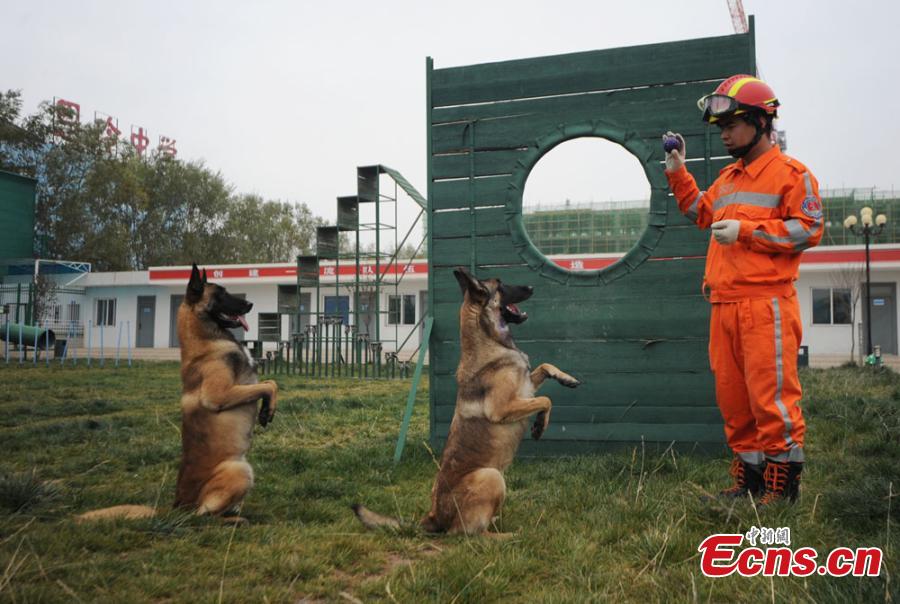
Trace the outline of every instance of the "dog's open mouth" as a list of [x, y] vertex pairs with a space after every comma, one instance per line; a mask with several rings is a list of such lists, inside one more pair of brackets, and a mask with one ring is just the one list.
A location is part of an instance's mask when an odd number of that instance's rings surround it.
[[245, 332], [249, 330], [249, 326], [244, 315], [228, 315], [224, 314], [219, 315], [224, 322], [229, 324], [228, 327], [233, 328], [242, 327]]
[[501, 308], [501, 316], [506, 323], [520, 324], [525, 321], [528, 317], [526, 312], [520, 311], [515, 304], [510, 303]]

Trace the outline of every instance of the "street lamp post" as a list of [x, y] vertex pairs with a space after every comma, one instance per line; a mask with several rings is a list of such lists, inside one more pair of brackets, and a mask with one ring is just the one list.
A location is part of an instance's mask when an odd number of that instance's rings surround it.
[[870, 270], [870, 242], [882, 232], [887, 220], [885, 214], [879, 214], [873, 219], [873, 210], [869, 207], [864, 207], [859, 211], [860, 216], [858, 221], [856, 216], [851, 214], [844, 219], [844, 227], [848, 229], [855, 235], [864, 237], [865, 243], [866, 278], [866, 301], [867, 307], [866, 311], [868, 355], [873, 353], [871, 318], [872, 312]]

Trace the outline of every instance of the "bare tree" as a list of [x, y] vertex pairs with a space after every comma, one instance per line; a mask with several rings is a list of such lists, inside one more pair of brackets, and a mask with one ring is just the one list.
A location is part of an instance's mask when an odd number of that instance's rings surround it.
[[850, 299], [850, 306], [849, 308], [851, 331], [850, 361], [856, 363], [856, 342], [857, 338], [856, 327], [856, 315], [862, 291], [862, 285], [865, 272], [864, 265], [860, 263], [848, 263], [833, 271], [829, 275], [833, 287], [849, 291]]
[[347, 283], [343, 285], [350, 297], [353, 298], [354, 292], [358, 295], [354, 301], [359, 307], [355, 308], [355, 311], [358, 323], [357, 328], [358, 333], [363, 333], [373, 335], [374, 333], [372, 321], [377, 319], [374, 310], [376, 288], [375, 281], [371, 280], [361, 280], [357, 289], [355, 283]]
[[32, 298], [34, 324], [45, 323], [53, 319], [53, 310], [58, 298], [57, 293], [57, 284], [53, 279], [43, 274], [39, 273], [33, 283], [33, 300]]

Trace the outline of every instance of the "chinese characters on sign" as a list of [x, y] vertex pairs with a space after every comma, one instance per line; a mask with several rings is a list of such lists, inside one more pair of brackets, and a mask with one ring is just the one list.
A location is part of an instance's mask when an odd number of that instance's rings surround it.
[[72, 127], [80, 123], [80, 104], [63, 99], [58, 99], [54, 98], [54, 106], [56, 110], [53, 114], [54, 120], [54, 135], [63, 139], [68, 140]]
[[177, 153], [177, 149], [175, 148], [176, 140], [165, 136], [160, 136], [159, 140], [159, 144], [157, 150], [159, 153], [168, 155], [173, 158]]
[[131, 138], [131, 144], [136, 150], [139, 156], [143, 154], [149, 144], [149, 137], [146, 136], [142, 127], [138, 127], [137, 132], [135, 130], [135, 126], [132, 125]]
[[[54, 135], [68, 141], [72, 128], [80, 124], [80, 104], [66, 99], [54, 98]], [[95, 112], [95, 122], [100, 122], [103, 126], [100, 135], [103, 143], [111, 155], [115, 153], [122, 136], [117, 119], [111, 116]], [[143, 156], [150, 146], [150, 139], [149, 132], [140, 126], [132, 126], [128, 143], [134, 148], [139, 156]], [[161, 135], [156, 150], [158, 154], [173, 157], [177, 156], [176, 139]]]

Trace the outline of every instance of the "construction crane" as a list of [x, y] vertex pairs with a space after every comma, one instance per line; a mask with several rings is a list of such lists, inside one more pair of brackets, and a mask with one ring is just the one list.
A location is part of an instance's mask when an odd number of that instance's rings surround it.
[[728, 7], [731, 15], [732, 22], [734, 29], [737, 34], [743, 34], [748, 32], [749, 28], [746, 16], [742, 4], [742, 0], [727, 0]]

